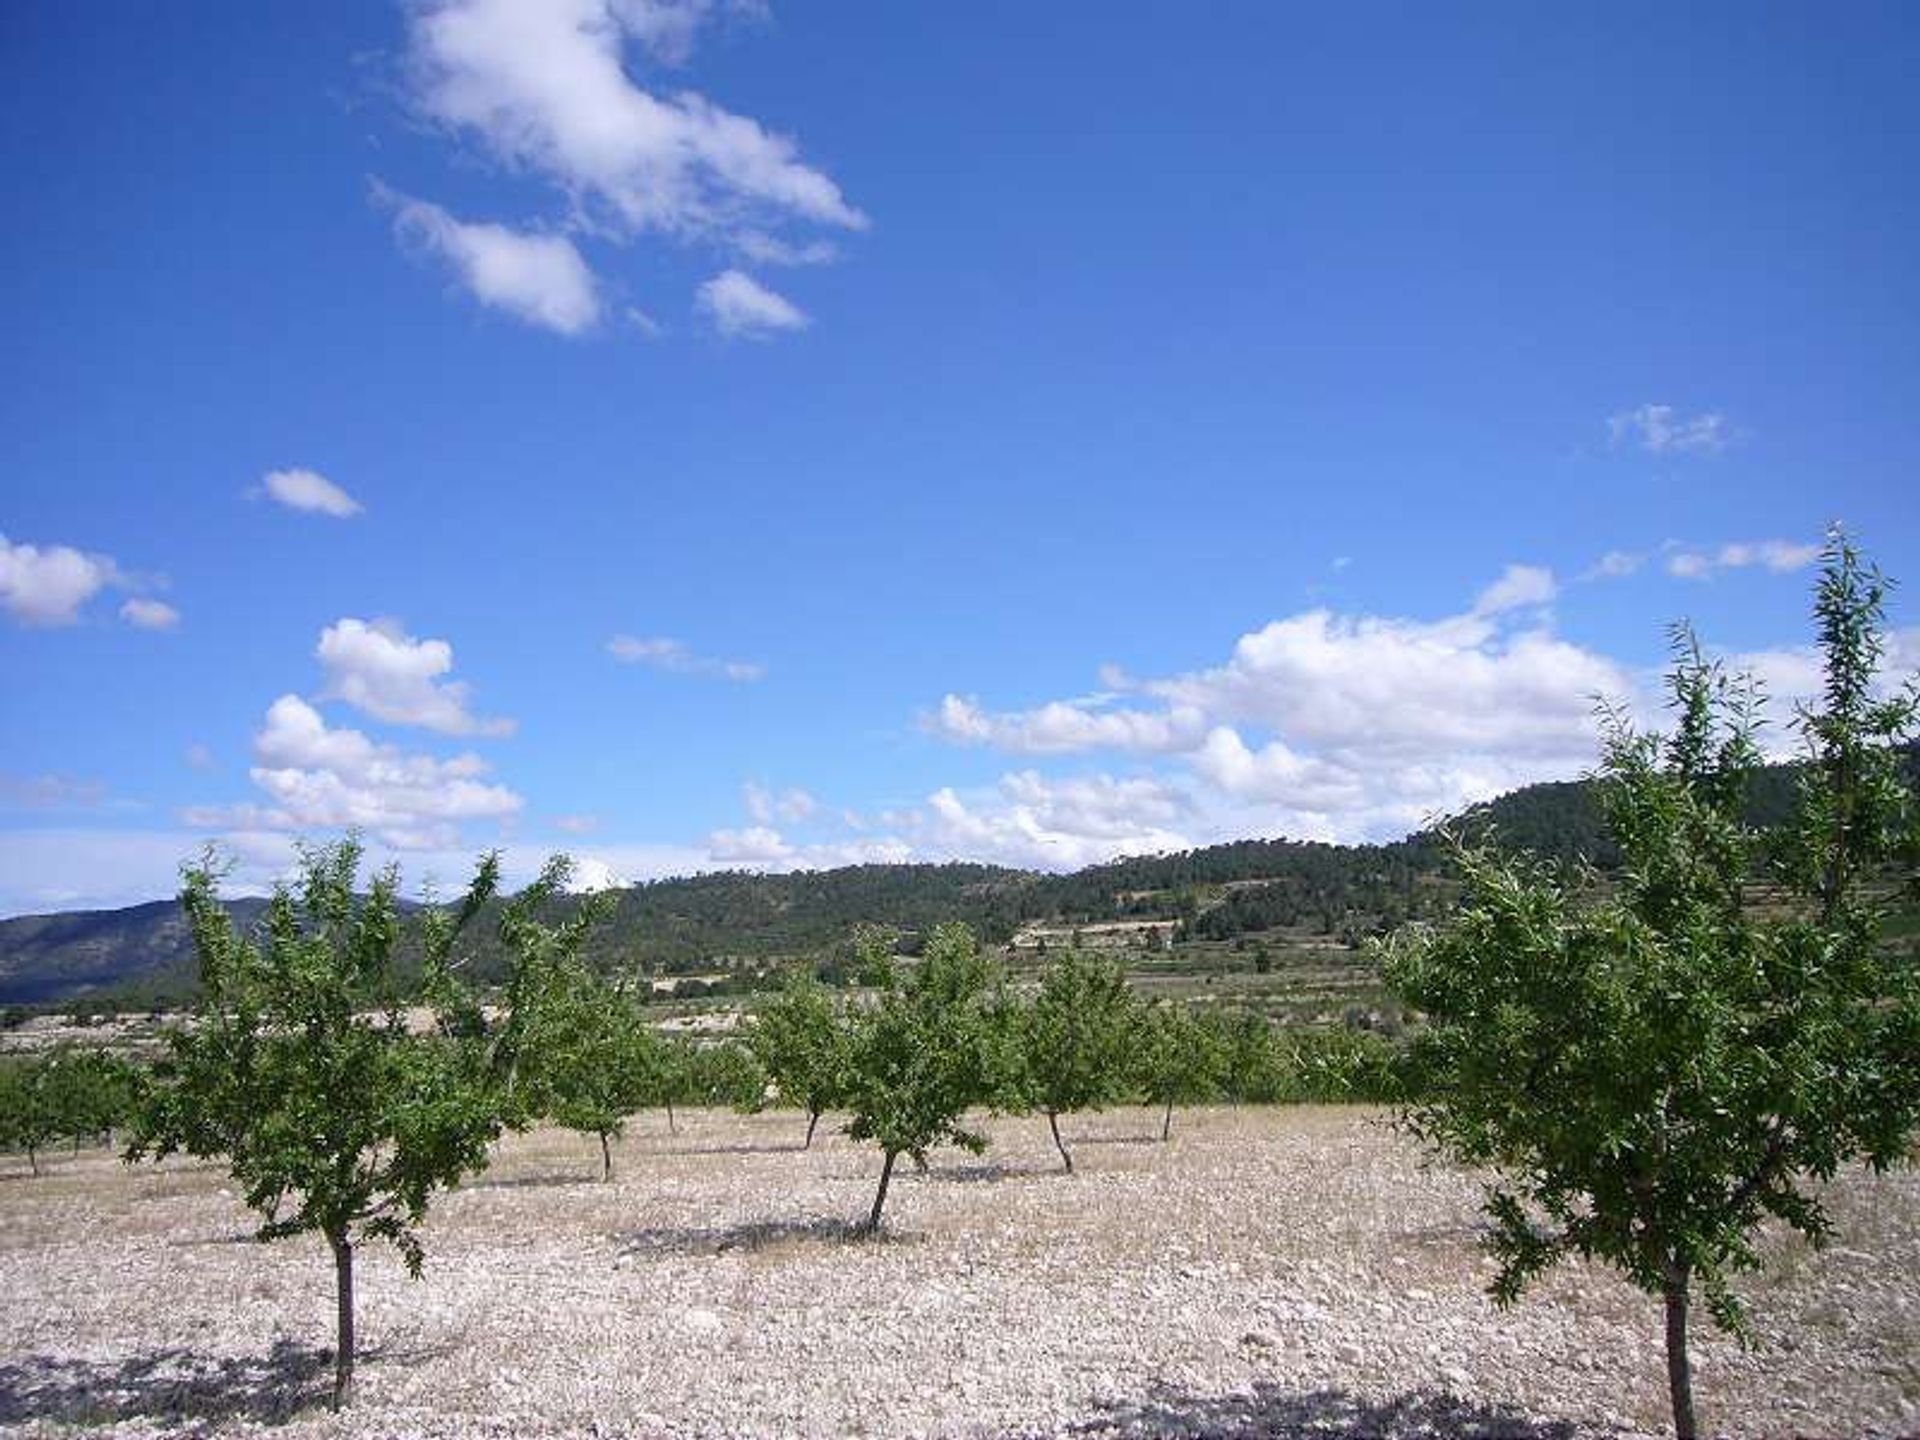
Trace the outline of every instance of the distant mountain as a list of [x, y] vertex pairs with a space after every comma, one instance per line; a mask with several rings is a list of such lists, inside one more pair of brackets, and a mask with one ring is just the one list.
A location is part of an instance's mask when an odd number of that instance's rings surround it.
[[[65, 912], [0, 920], [0, 1004], [44, 1004], [140, 981], [170, 990], [191, 988], [195, 969], [191, 936], [177, 901], [166, 899], [114, 910]], [[264, 899], [235, 899], [226, 906], [240, 925], [252, 924], [266, 908]]]
[[[784, 874], [724, 872], [640, 884], [621, 892], [612, 919], [594, 934], [589, 955], [600, 966], [679, 975], [843, 954], [855, 925], [875, 922], [901, 931], [909, 948], [928, 927], [943, 920], [965, 920], [990, 943], [1004, 943], [1025, 925], [1095, 923], [1127, 918], [1176, 920], [1183, 939], [1220, 941], [1269, 931], [1351, 938], [1444, 910], [1454, 894], [1445, 847], [1432, 831], [1388, 844], [1349, 846], [1282, 840], [1249, 840], [1175, 853], [1122, 859], [1063, 876], [978, 864], [871, 865]], [[0, 922], [0, 1005], [46, 1004], [86, 997], [112, 998], [122, 1004], [176, 1001], [190, 994], [195, 980], [191, 942], [175, 901], [160, 901], [119, 910], [21, 917]], [[1605, 869], [1616, 861], [1589, 781], [1530, 785], [1466, 813], [1455, 827], [1566, 862], [1585, 860]], [[1757, 823], [1775, 823], [1790, 810], [1795, 770], [1784, 765], [1761, 772], [1752, 792]], [[504, 958], [485, 923], [474, 926], [473, 973], [484, 979], [504, 972]], [[242, 926], [255, 922], [266, 902], [236, 899], [228, 906]]]

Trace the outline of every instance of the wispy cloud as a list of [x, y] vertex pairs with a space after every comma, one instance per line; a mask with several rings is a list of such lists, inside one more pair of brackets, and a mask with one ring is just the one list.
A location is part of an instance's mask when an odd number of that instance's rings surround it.
[[696, 306], [723, 336], [761, 340], [779, 332], [803, 329], [809, 324], [808, 317], [788, 300], [737, 269], [730, 269], [703, 282], [697, 291]]
[[666, 637], [638, 637], [618, 633], [607, 641], [606, 649], [616, 660], [669, 672], [722, 678], [737, 682], [752, 682], [763, 678], [766, 672], [763, 665], [753, 662], [704, 656], [696, 653], [682, 641]]
[[293, 468], [268, 472], [262, 479], [260, 490], [269, 498], [287, 508], [303, 512], [321, 514], [336, 518], [349, 518], [361, 513], [363, 506], [341, 487], [323, 475], [311, 469]]
[[1649, 403], [1614, 415], [1607, 421], [1613, 446], [1633, 445], [1653, 454], [1718, 453], [1725, 449], [1733, 437], [1725, 416], [1716, 410], [1683, 417], [1670, 405]]
[[1685, 579], [1707, 579], [1724, 570], [1759, 567], [1774, 573], [1788, 573], [1806, 568], [1817, 562], [1822, 552], [1821, 544], [1772, 539], [1748, 542], [1731, 542], [1715, 548], [1699, 549], [1670, 543], [1663, 564], [1670, 575]]

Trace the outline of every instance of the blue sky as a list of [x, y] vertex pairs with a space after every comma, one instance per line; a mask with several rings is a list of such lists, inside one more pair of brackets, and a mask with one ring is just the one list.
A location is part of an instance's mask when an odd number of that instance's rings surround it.
[[[457, 880], [479, 848], [503, 846], [517, 874], [567, 848], [592, 878], [955, 856], [1056, 866], [1253, 834], [1386, 839], [1441, 811], [1591, 763], [1593, 693], [1644, 701], [1675, 617], [1791, 695], [1807, 685], [1809, 563], [1826, 523], [1842, 518], [1889, 572], [1920, 583], [1914, 480], [1920, 450], [1919, 21], [1910, 7], [1566, 7], [757, 6], [695, 0], [11, 8], [0, 14], [0, 314], [0, 665], [0, 914], [164, 896], [181, 859], [215, 839], [255, 886], [284, 866], [292, 840], [356, 824], [412, 876]], [[1907, 591], [1892, 606], [1901, 663], [1920, 653]]]

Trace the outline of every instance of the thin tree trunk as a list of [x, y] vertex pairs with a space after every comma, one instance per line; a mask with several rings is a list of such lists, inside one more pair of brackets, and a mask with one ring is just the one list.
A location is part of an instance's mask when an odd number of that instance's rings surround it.
[[337, 1332], [335, 1378], [332, 1409], [337, 1412], [349, 1405], [352, 1395], [355, 1353], [352, 1245], [345, 1232], [341, 1231], [328, 1236], [335, 1260], [337, 1309]]
[[815, 1110], [810, 1113], [809, 1123], [803, 1145], [803, 1150], [809, 1150], [821, 1115], [821, 1111]]
[[1161, 1142], [1166, 1142], [1170, 1136], [1171, 1119], [1173, 1111], [1173, 1100], [1169, 1099], [1166, 1103], [1161, 1136]]
[[599, 1137], [603, 1160], [603, 1182], [612, 1180], [612, 1171], [609, 1143], [607, 1132], [601, 1130]]
[[37, 1158], [37, 1147], [29, 1142], [27, 1148], [32, 1174], [37, 1177], [41, 1173]]
[[1677, 1440], [1697, 1440], [1698, 1431], [1691, 1385], [1691, 1369], [1688, 1345], [1689, 1273], [1683, 1266], [1669, 1266], [1665, 1291], [1665, 1312], [1667, 1359], [1670, 1395]]
[[674, 1110], [672, 1102], [669, 1099], [665, 1104], [668, 1121], [670, 1134], [677, 1134], [677, 1127]]
[[1057, 1112], [1049, 1110], [1047, 1116], [1053, 1140], [1063, 1160], [1067, 1173], [1073, 1173], [1074, 1168], [1072, 1158], [1062, 1139], [1057, 1121]]
[[895, 1163], [897, 1152], [890, 1150], [885, 1153], [883, 1167], [877, 1191], [865, 1229], [868, 1234], [877, 1233], [880, 1226], [884, 1202], [886, 1198], [891, 1175]]

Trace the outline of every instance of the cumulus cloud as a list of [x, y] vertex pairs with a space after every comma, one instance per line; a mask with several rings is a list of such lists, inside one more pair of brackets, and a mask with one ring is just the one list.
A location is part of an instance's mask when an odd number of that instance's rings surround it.
[[374, 718], [394, 724], [417, 726], [445, 734], [495, 736], [513, 733], [516, 723], [509, 719], [476, 717], [468, 708], [470, 687], [466, 683], [442, 679], [454, 667], [452, 646], [443, 639], [415, 640], [396, 621], [382, 618], [369, 622], [347, 616], [323, 630], [315, 652], [328, 676], [321, 698], [342, 700]]
[[1106, 708], [1083, 701], [1053, 701], [1026, 712], [988, 713], [975, 698], [948, 694], [936, 709], [921, 715], [921, 727], [929, 733], [953, 743], [985, 746], [1012, 753], [1055, 754], [1102, 748], [1140, 752], [1169, 752], [1190, 750], [1207, 731], [1205, 715], [1193, 706], [1176, 706], [1163, 711]]
[[1724, 570], [1757, 567], [1776, 573], [1788, 573], [1809, 567], [1819, 560], [1823, 549], [1819, 544], [1775, 540], [1727, 543], [1715, 549], [1699, 549], [1676, 546], [1669, 549], [1664, 563], [1669, 574], [1686, 579], [1707, 579]]
[[803, 329], [809, 324], [808, 317], [789, 301], [737, 269], [730, 269], [702, 283], [697, 292], [696, 305], [718, 332], [729, 337], [761, 339], [780, 332]]
[[107, 586], [124, 583], [120, 570], [110, 556], [82, 552], [67, 545], [40, 546], [13, 542], [0, 533], [0, 608], [19, 624], [36, 627], [58, 627], [78, 623], [85, 603]]
[[641, 665], [669, 672], [716, 677], [738, 682], [752, 682], [763, 678], [766, 667], [754, 662], [715, 658], [697, 654], [683, 642], [669, 637], [638, 637], [617, 633], [606, 644], [607, 652], [622, 663]]
[[1605, 554], [1582, 574], [1582, 580], [1621, 578], [1637, 573], [1645, 563], [1647, 557], [1642, 554], [1620, 550], [1612, 550]]
[[523, 798], [505, 786], [487, 780], [488, 763], [468, 752], [445, 759], [376, 742], [359, 730], [333, 727], [306, 701], [289, 693], [273, 702], [255, 739], [251, 780], [267, 796], [267, 804], [189, 807], [181, 816], [190, 825], [249, 831], [309, 831], [359, 827], [398, 851], [457, 846], [463, 821], [510, 819], [522, 810]]
[[148, 597], [133, 597], [124, 602], [119, 611], [121, 618], [127, 623], [141, 629], [166, 630], [176, 628], [181, 619], [180, 612], [174, 607], [164, 602]]
[[446, 262], [465, 289], [482, 303], [535, 326], [568, 336], [580, 335], [599, 323], [603, 310], [595, 276], [572, 241], [561, 235], [516, 230], [496, 223], [461, 221], [439, 206], [382, 189], [378, 192], [395, 206], [395, 229], [403, 241]]
[[[927, 731], [949, 741], [1017, 754], [1061, 754], [1106, 750], [1153, 756], [1172, 764], [1187, 805], [1180, 832], [1209, 840], [1256, 833], [1344, 840], [1391, 838], [1430, 819], [1531, 781], [1577, 775], [1593, 762], [1596, 695], [1637, 703], [1640, 677], [1613, 661], [1553, 635], [1541, 610], [1558, 592], [1551, 571], [1514, 565], [1479, 595], [1468, 612], [1431, 621], [1308, 610], [1243, 635], [1221, 665], [1155, 678], [1133, 678], [1110, 666], [1103, 679], [1129, 697], [1053, 702], [1026, 711], [990, 712], [972, 699], [951, 695], [921, 721]], [[1140, 831], [1173, 829], [1164, 818], [1140, 825]]]
[[630, 232], [658, 231], [686, 238], [793, 221], [858, 231], [868, 222], [824, 172], [800, 161], [795, 142], [688, 90], [660, 96], [637, 84], [623, 54], [629, 40], [668, 60], [683, 58], [695, 31], [713, 7], [610, 0], [555, 0], [533, 5], [514, 0], [444, 0], [415, 8], [409, 34], [410, 82], [415, 103], [426, 116], [479, 143], [500, 161], [553, 182], [600, 224]]
[[796, 851], [777, 830], [765, 825], [756, 825], [740, 829], [722, 829], [712, 832], [707, 838], [707, 847], [714, 861], [722, 865], [736, 865], [752, 867], [785, 867], [796, 859]]
[[327, 515], [336, 518], [349, 518], [362, 512], [363, 506], [342, 488], [318, 472], [303, 467], [268, 472], [262, 479], [261, 490], [270, 498], [281, 505], [297, 511]]
[[1608, 423], [1611, 441], [1615, 446], [1634, 445], [1653, 454], [1716, 453], [1725, 450], [1732, 436], [1724, 415], [1711, 411], [1689, 416], [1680, 416], [1671, 405], [1644, 404], [1610, 417]]

